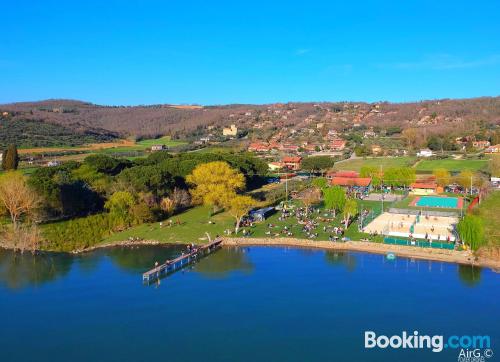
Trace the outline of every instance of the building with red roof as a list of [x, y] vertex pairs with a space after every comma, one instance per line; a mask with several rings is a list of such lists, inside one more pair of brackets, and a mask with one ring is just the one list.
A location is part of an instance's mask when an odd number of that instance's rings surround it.
[[354, 177], [338, 177], [336, 176], [332, 178], [331, 183], [333, 185], [335, 185], [347, 187], [353, 186], [362, 187], [370, 187], [371, 183], [371, 178], [367, 177], [368, 178]]
[[336, 139], [332, 141], [330, 145], [330, 149], [336, 151], [340, 151], [344, 150], [347, 142], [344, 140], [340, 139]]
[[282, 161], [285, 166], [286, 167], [291, 170], [299, 170], [300, 168], [302, 158], [298, 156], [289, 156], [283, 158]]
[[255, 152], [266, 152], [270, 151], [270, 146], [267, 144], [259, 142], [255, 142], [257, 143], [251, 143], [248, 148], [248, 151]]

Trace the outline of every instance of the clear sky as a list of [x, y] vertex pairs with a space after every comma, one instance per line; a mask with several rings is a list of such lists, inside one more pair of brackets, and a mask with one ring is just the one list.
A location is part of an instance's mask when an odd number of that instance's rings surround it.
[[500, 1], [425, 0], [369, 1], [207, 1], [170, 0], [156, 1], [114, 1], [98, 0], [45, 1], [2, 0], [0, 43], [0, 103], [55, 98], [79, 99], [100, 104], [196, 103], [201, 104], [258, 103], [297, 101], [374, 101], [383, 100], [396, 101], [500, 95]]

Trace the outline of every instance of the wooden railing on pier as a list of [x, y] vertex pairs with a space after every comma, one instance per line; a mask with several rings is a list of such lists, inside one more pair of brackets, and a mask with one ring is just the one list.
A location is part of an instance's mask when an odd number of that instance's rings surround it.
[[155, 281], [166, 275], [174, 272], [181, 269], [196, 260], [211, 253], [216, 250], [220, 247], [222, 242], [222, 238], [217, 238], [208, 244], [204, 245], [198, 246], [193, 250], [189, 253], [181, 255], [175, 259], [169, 260], [162, 264], [144, 273], [143, 274], [143, 282], [148, 283]]

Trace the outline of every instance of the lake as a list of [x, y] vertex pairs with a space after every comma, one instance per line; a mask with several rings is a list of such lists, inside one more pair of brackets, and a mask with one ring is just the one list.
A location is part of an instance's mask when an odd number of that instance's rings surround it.
[[490, 270], [437, 262], [419, 261], [402, 258], [390, 261], [381, 255], [276, 247], [224, 248], [203, 259], [193, 266], [149, 286], [142, 284], [142, 273], [157, 261], [162, 262], [179, 254], [180, 246], [104, 249], [78, 256], [62, 254], [22, 255], [0, 250], [0, 361], [7, 361], [223, 361], [326, 361], [457, 360], [458, 351], [450, 348], [436, 354], [428, 350], [404, 349], [364, 349], [364, 331], [374, 331], [379, 335], [401, 335], [403, 330], [431, 335], [491, 335], [492, 348], [499, 356], [500, 296], [500, 276]]

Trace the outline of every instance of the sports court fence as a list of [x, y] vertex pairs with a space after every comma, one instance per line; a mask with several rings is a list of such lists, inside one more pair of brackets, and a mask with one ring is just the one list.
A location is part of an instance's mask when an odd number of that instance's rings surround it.
[[423, 211], [416, 209], [412, 209], [392, 208], [392, 207], [387, 211], [390, 213], [396, 214], [417, 215], [421, 214], [421, 215], [444, 217], [458, 217], [458, 212], [449, 211], [445, 211], [423, 210]]
[[416, 246], [426, 248], [431, 248], [444, 249], [453, 250], [455, 247], [453, 243], [434, 242], [420, 241], [412, 241], [404, 239], [385, 237], [383, 242], [386, 244], [396, 245], [411, 246]]

